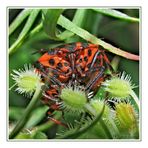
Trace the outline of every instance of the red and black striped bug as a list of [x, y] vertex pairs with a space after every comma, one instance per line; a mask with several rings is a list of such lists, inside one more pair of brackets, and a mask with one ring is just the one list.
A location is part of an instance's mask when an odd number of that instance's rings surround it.
[[[60, 101], [59, 99], [59, 95], [62, 89], [63, 88], [70, 83], [73, 87], [76, 84], [83, 85], [85, 89], [86, 95], [88, 95], [90, 91], [91, 93], [92, 91], [94, 96], [96, 92], [96, 91], [99, 87], [101, 83], [105, 79], [106, 75], [105, 74], [105, 70], [108, 68], [112, 70], [109, 59], [108, 58], [105, 53], [105, 50], [101, 46], [89, 43], [84, 43], [78, 42], [76, 43], [68, 44], [60, 46], [54, 49], [44, 52], [44, 50], [41, 51], [43, 54], [38, 60], [35, 64], [35, 66], [42, 76], [44, 81], [48, 78], [49, 78], [48, 82], [49, 84], [47, 90], [43, 93], [44, 97], [43, 102], [51, 107], [48, 113], [51, 114], [54, 110], [58, 110], [59, 108]], [[52, 119], [53, 120], [59, 124], [59, 121]], [[89, 100], [92, 95], [87, 97]]]

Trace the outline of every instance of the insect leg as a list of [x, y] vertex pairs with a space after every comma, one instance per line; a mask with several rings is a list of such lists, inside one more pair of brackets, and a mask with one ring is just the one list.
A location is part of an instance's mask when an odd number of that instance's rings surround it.
[[67, 128], [68, 126], [64, 123], [54, 118], [49, 116], [48, 119], [59, 125], [63, 126]]
[[92, 81], [91, 79], [90, 82], [86, 85], [85, 90], [89, 92], [96, 82], [97, 81], [101, 78], [104, 72], [105, 68], [104, 67], [100, 67], [100, 71], [99, 72]]
[[67, 127], [67, 125], [60, 121], [54, 118], [53, 119], [53, 114], [54, 110], [51, 108], [46, 112], [48, 113], [46, 113], [48, 117], [47, 116], [48, 120], [50, 120], [56, 124], [66, 127]]
[[97, 51], [99, 52], [96, 52], [93, 58], [93, 60], [91, 64], [90, 68], [93, 68], [95, 62], [98, 56], [98, 54], [101, 52]]

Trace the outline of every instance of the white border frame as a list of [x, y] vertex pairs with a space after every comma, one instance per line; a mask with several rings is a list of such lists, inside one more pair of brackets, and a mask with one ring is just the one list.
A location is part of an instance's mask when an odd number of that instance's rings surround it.
[[[9, 139], [8, 131], [9, 123], [8, 125], [9, 121], [8, 110], [6, 110], [7, 114], [7, 130], [6, 128], [7, 135], [6, 133], [7, 141], [10, 142], [140, 142], [142, 139], [142, 113], [140, 110], [139, 117], [140, 121], [139, 122], [139, 139], [66, 139], [68, 140], [62, 139], [49, 139], [45, 140], [39, 139]], [[8, 36], [8, 30], [9, 22], [8, 24], [9, 14], [9, 9], [20, 9], [25, 8], [34, 9], [43, 8], [41, 9], [51, 8], [51, 9], [55, 8], [59, 9], [57, 8], [71, 9], [84, 8], [88, 9], [93, 7], [94, 8], [104, 8], [121, 9], [139, 9], [139, 17], [140, 21], [139, 26], [139, 51], [141, 51], [142, 47], [141, 48], [142, 35], [141, 37], [142, 28], [141, 24], [142, 18], [142, 8], [137, 6], [132, 6], [134, 7], [128, 6], [130, 7], [124, 6], [90, 6], [81, 6], [77, 7], [73, 6], [48, 6], [50, 7], [44, 6], [39, 6], [41, 7], [36, 6], [32, 7], [33, 6], [7, 6], [6, 10], [7, 14], [7, 30], [6, 28], [7, 36], [7, 48], [8, 50], [8, 45], [9, 41]], [[141, 96], [141, 91], [140, 86], [141, 86], [140, 82], [141, 78], [141, 52], [139, 52], [140, 56], [139, 67], [139, 96]], [[7, 81], [7, 109], [9, 106], [9, 90], [8, 92], [9, 84], [8, 86], [9, 81]], [[7, 56], [7, 71], [8, 69], [7, 75], [9, 71], [9, 59]], [[140, 101], [140, 108], [142, 108], [142, 101]], [[8, 74], [7, 77], [9, 77]], [[8, 56], [8, 53], [7, 54]]]

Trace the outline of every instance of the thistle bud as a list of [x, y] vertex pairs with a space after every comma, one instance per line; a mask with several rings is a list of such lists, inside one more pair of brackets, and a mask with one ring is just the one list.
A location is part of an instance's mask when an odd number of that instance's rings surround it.
[[18, 93], [22, 94], [26, 94], [25, 95], [30, 97], [31, 96], [32, 96], [36, 89], [37, 85], [41, 84], [41, 76], [37, 71], [36, 73], [36, 69], [34, 69], [30, 64], [29, 66], [25, 65], [24, 68], [25, 69], [19, 69], [18, 71], [14, 70], [13, 71], [14, 74], [11, 74], [12, 78], [15, 82], [15, 85], [18, 87], [15, 89]]
[[80, 88], [77, 86], [76, 85], [74, 89], [70, 86], [69, 86], [67, 87], [63, 89], [62, 89], [60, 97], [62, 100], [62, 106], [66, 109], [73, 111], [83, 112], [84, 111], [84, 107], [87, 102], [87, 98], [84, 91]]
[[121, 127], [124, 128], [131, 130], [136, 126], [137, 122], [136, 114], [134, 109], [131, 104], [127, 103], [117, 103], [116, 106], [116, 116], [119, 122]]
[[109, 95], [114, 98], [123, 99], [129, 98], [130, 94], [131, 95], [133, 87], [134, 89], [135, 87], [136, 86], [132, 85], [131, 81], [131, 77], [129, 75], [125, 75], [125, 73], [121, 73], [123, 74], [119, 77], [113, 77], [109, 80], [107, 80], [102, 84], [105, 86], [105, 90], [110, 93], [109, 94]]

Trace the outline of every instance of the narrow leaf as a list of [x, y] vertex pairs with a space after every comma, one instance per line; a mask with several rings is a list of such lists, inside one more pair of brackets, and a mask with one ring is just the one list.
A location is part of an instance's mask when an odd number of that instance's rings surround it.
[[25, 25], [18, 38], [12, 45], [9, 49], [9, 54], [10, 54], [15, 51], [18, 45], [21, 44], [22, 41], [25, 37], [31, 28], [40, 10], [38, 9], [34, 9], [31, 13]]
[[119, 11], [106, 8], [102, 9], [92, 9], [95, 11], [102, 14], [113, 17], [119, 19], [131, 22], [139, 22], [139, 19], [134, 17], [128, 16], [128, 15], [123, 13]]
[[71, 31], [79, 36], [85, 40], [86, 40], [95, 44], [101, 45], [102, 46], [107, 50], [117, 55], [124, 57], [128, 59], [135, 60], [139, 60], [139, 56], [137, 55], [132, 54], [128, 52], [122, 50], [118, 48], [111, 45], [112, 44], [107, 43], [91, 34], [87, 31], [77, 26], [73, 23], [63, 16], [61, 15], [58, 21], [58, 24], [62, 26], [63, 28], [67, 28], [66, 29]]
[[32, 10], [33, 9], [26, 9], [24, 10], [20, 13], [19, 14], [16, 18], [11, 24], [9, 28], [9, 37], [17, 28], [18, 27], [19, 27], [22, 22], [29, 16]]
[[[84, 17], [85, 19], [87, 9], [78, 9], [76, 12], [72, 21], [74, 24], [80, 27], [82, 27], [84, 22]], [[74, 34], [74, 33], [68, 30], [65, 31], [57, 36], [62, 40], [68, 39], [69, 38], [73, 36]]]
[[[65, 10], [61, 9], [52, 9], [50, 10], [42, 10], [44, 17], [43, 23], [43, 27], [45, 31], [49, 37], [50, 39], [59, 40], [64, 40], [69, 38], [74, 35], [74, 33], [68, 30], [65, 31], [61, 33], [58, 32], [57, 27], [57, 23], [58, 19], [63, 11]], [[72, 22], [78, 26], [81, 27], [84, 22], [84, 18], [87, 10], [85, 9], [78, 9], [75, 14]]]
[[64, 10], [62, 9], [51, 9], [47, 10], [46, 9], [42, 10], [44, 18], [43, 19], [43, 27], [47, 35], [48, 35], [50, 39], [59, 40], [59, 38], [57, 36], [57, 31], [56, 24], [57, 26], [57, 21], [59, 17]]
[[39, 107], [33, 111], [30, 117], [30, 118], [25, 126], [26, 128], [30, 128], [38, 124], [45, 116], [48, 109], [48, 106], [42, 106], [44, 107]]

